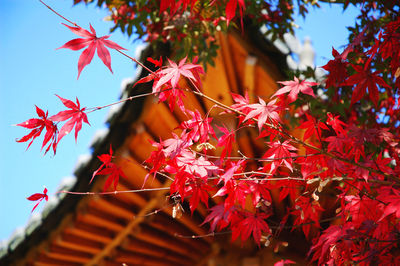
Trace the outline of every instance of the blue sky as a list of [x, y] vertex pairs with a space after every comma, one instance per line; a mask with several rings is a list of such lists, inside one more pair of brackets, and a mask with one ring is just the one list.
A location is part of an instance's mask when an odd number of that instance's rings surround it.
[[[88, 116], [91, 126], [85, 124], [79, 134], [77, 145], [72, 135], [68, 135], [60, 142], [56, 156], [49, 152], [45, 157], [40, 151], [42, 137], [38, 138], [26, 152], [26, 143], [18, 143], [14, 141], [29, 132], [23, 128], [11, 126], [36, 116], [34, 105], [49, 111], [50, 116], [65, 108], [54, 94], [73, 100], [78, 97], [82, 106], [92, 107], [104, 105], [116, 101], [120, 94], [121, 80], [135, 76], [135, 65], [116, 52], [111, 52], [113, 75], [96, 56], [90, 65], [83, 70], [77, 81], [77, 63], [81, 51], [73, 51], [65, 49], [55, 50], [66, 42], [77, 37], [62, 24], [62, 20], [37, 1], [15, 0], [2, 0], [0, 7], [0, 95], [0, 216], [0, 239], [7, 239], [15, 228], [25, 225], [30, 217], [33, 203], [25, 199], [30, 194], [43, 191], [43, 185], [48, 188], [50, 196], [55, 191], [62, 178], [71, 176], [79, 155], [90, 153], [89, 146], [91, 140], [97, 130], [105, 127], [104, 122], [108, 109], [92, 113]], [[325, 4], [322, 9], [312, 10], [306, 21], [300, 18], [297, 22], [300, 27], [295, 34], [302, 40], [306, 36], [310, 36], [317, 54], [316, 65], [324, 65], [331, 56], [332, 45], [337, 49], [346, 44], [347, 34], [346, 26], [352, 26], [357, 10], [351, 9], [343, 13], [340, 7], [332, 9]], [[47, 0], [48, 4], [67, 18], [88, 29], [90, 21], [99, 36], [107, 35], [112, 24], [102, 20], [108, 14], [92, 5], [88, 7], [84, 5], [72, 6], [72, 0]], [[118, 31], [109, 38], [128, 50], [129, 55], [135, 55], [136, 43]], [[34, 211], [41, 211], [42, 206]]]

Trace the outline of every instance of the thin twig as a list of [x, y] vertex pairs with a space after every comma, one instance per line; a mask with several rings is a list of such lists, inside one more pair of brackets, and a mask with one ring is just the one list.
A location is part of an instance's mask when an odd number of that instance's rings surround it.
[[54, 13], [61, 18], [68, 22], [76, 27], [79, 27], [77, 23], [76, 25], [76, 23], [71, 21], [63, 16], [57, 12], [52, 8], [41, 0], [38, 1], [40, 2]]
[[61, 190], [63, 191], [58, 191], [57, 194], [62, 193], [70, 194], [75, 195], [108, 195], [112, 194], [131, 193], [135, 193], [142, 192], [153, 191], [168, 190], [171, 188], [164, 187], [166, 188], [161, 187], [163, 188], [150, 188], [144, 189], [128, 190], [116, 191], [98, 192], [80, 192]]

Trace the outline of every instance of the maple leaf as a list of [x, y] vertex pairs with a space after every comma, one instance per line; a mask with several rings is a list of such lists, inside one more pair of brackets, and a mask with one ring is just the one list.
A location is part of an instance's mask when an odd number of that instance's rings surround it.
[[337, 135], [344, 134], [345, 132], [345, 130], [343, 128], [343, 126], [347, 127], [347, 125], [339, 119], [339, 116], [334, 116], [333, 114], [329, 113], [327, 113], [327, 116], [328, 118], [326, 123], [332, 127], [333, 128]]
[[320, 121], [317, 122], [315, 118], [306, 113], [307, 121], [303, 122], [298, 128], [302, 129], [306, 129], [303, 138], [304, 141], [313, 136], [315, 136], [319, 139], [320, 139], [322, 135], [321, 132], [322, 129], [326, 130], [330, 130], [329, 129], [325, 124]]
[[48, 114], [47, 110], [46, 113], [41, 109], [36, 106], [36, 112], [39, 118], [33, 118], [21, 123], [17, 124], [16, 126], [26, 127], [24, 128], [32, 129], [30, 133], [26, 135], [21, 138], [16, 140], [18, 142], [26, 142], [29, 140], [31, 140], [26, 148], [28, 149], [36, 138], [41, 135], [42, 131], [45, 129], [46, 131], [42, 145], [42, 149], [48, 142], [49, 144], [45, 151], [45, 155], [52, 145], [54, 153], [56, 153], [57, 139], [57, 126], [48, 118]]
[[168, 158], [172, 159], [179, 155], [179, 154], [192, 144], [192, 143], [191, 139], [185, 140], [187, 133], [183, 131], [180, 137], [173, 133], [172, 132], [173, 137], [162, 142], [162, 144], [164, 147], [163, 151], [164, 153], [165, 158]]
[[113, 184], [114, 186], [114, 190], [116, 190], [120, 176], [126, 178], [126, 176], [122, 170], [119, 166], [112, 162], [111, 162], [114, 157], [113, 158], [113, 153], [111, 145], [110, 144], [110, 149], [109, 154], [103, 154], [99, 156], [98, 157], [98, 158], [102, 163], [99, 168], [95, 170], [89, 183], [91, 183], [95, 176], [100, 175], [108, 175], [108, 176], [105, 183], [103, 187], [103, 191], [104, 191]]
[[297, 98], [299, 93], [301, 92], [305, 94], [307, 94], [315, 98], [315, 96], [311, 87], [311, 86], [315, 86], [320, 84], [319, 83], [313, 82], [308, 82], [304, 80], [300, 81], [296, 76], [293, 81], [279, 81], [278, 83], [285, 85], [285, 86], [278, 90], [275, 94], [271, 96], [271, 98], [277, 96], [281, 95], [285, 93], [289, 92], [288, 97], [289, 103], [294, 102]]
[[227, 25], [229, 25], [229, 22], [235, 17], [237, 5], [239, 4], [239, 10], [242, 23], [242, 27], [243, 25], [243, 12], [245, 8], [245, 4], [244, 0], [229, 0], [229, 1], [226, 6], [225, 11], [226, 15]]
[[149, 56], [146, 60], [150, 62], [156, 66], [157, 67], [162, 67], [163, 61], [161, 55], [159, 60], [156, 60], [150, 57]]
[[332, 247], [334, 247], [337, 242], [345, 236], [344, 232], [345, 230], [341, 227], [343, 226], [336, 225], [332, 225], [328, 228], [327, 228], [319, 238], [317, 242], [311, 248], [309, 252], [309, 254], [313, 252], [315, 252], [312, 258], [313, 261], [318, 259], [318, 264], [322, 265], [328, 260]]
[[227, 195], [224, 204], [225, 209], [227, 210], [234, 206], [237, 201], [242, 207], [243, 208], [245, 208], [246, 200], [246, 196], [248, 195], [249, 191], [247, 184], [247, 182], [243, 181], [237, 182], [232, 179], [231, 179], [226, 182], [224, 186], [219, 189], [214, 195], [213, 197], [222, 196]]
[[166, 84], [171, 86], [174, 90], [177, 87], [180, 77], [183, 76], [191, 80], [196, 84], [200, 85], [201, 83], [199, 76], [199, 74], [204, 74], [204, 70], [200, 65], [189, 63], [185, 63], [187, 58], [185, 56], [177, 65], [173, 60], [168, 59], [169, 66], [158, 72], [160, 79], [154, 83], [153, 88], [153, 92], [159, 91], [162, 86]]
[[377, 107], [379, 99], [379, 93], [377, 84], [381, 86], [381, 87], [390, 88], [382, 78], [383, 77], [378, 76], [379, 71], [371, 72], [370, 68], [367, 63], [364, 67], [359, 65], [352, 65], [356, 73], [348, 78], [343, 84], [343, 85], [347, 86], [351, 86], [356, 85], [354, 88], [351, 99], [351, 105], [360, 100], [365, 95], [367, 88], [368, 90], [370, 99]]
[[192, 10], [195, 4], [198, 0], [177, 0], [179, 1], [173, 0], [161, 0], [160, 3], [160, 14], [170, 8], [170, 14], [173, 15], [176, 13], [180, 6], [181, 7], [182, 5], [182, 10], [186, 10], [186, 9], [190, 4]]
[[232, 146], [235, 139], [235, 135], [234, 132], [230, 132], [227, 128], [223, 127], [216, 126], [223, 134], [222, 136], [218, 138], [218, 141], [217, 146], [222, 147], [223, 147], [220, 157], [222, 161], [225, 157], [226, 156], [230, 156], [230, 155], [232, 151]]
[[[285, 140], [282, 144], [279, 140], [274, 142], [270, 142], [266, 143], [270, 146], [270, 148], [263, 156], [263, 158], [269, 159], [273, 159], [273, 163], [272, 161], [271, 166], [270, 173], [274, 173], [279, 166], [283, 163], [290, 171], [293, 171], [292, 164], [293, 160], [291, 157], [296, 155], [296, 153], [292, 152], [297, 150], [294, 146], [290, 145], [290, 140]], [[281, 159], [276, 159], [275, 161], [275, 158], [283, 158]]]
[[240, 234], [242, 242], [248, 239], [251, 233], [256, 243], [260, 246], [261, 237], [263, 231], [269, 235], [271, 234], [271, 230], [265, 220], [270, 216], [264, 213], [254, 214], [250, 213], [246, 213], [246, 218], [242, 220], [236, 225], [232, 229], [232, 241], [236, 240]]
[[190, 182], [190, 184], [186, 186], [185, 191], [185, 196], [190, 194], [189, 206], [192, 214], [197, 207], [200, 201], [204, 203], [208, 209], [208, 202], [209, 196], [208, 192], [212, 190], [212, 187], [206, 184], [205, 182], [200, 181], [198, 182]]
[[90, 24], [90, 32], [78, 26], [72, 27], [67, 25], [63, 23], [63, 25], [67, 27], [74, 33], [85, 38], [77, 38], [70, 41], [66, 43], [62, 46], [56, 49], [66, 48], [76, 51], [88, 46], [81, 54], [78, 62], [78, 79], [83, 69], [86, 65], [90, 64], [97, 49], [97, 54], [102, 61], [109, 69], [113, 73], [111, 66], [111, 57], [109, 52], [106, 46], [112, 49], [119, 50], [127, 50], [110, 40], [106, 40], [111, 36], [109, 35], [98, 37], [96, 36], [96, 32]]
[[197, 158], [195, 153], [187, 150], [183, 150], [177, 158], [176, 160], [177, 166], [181, 168], [185, 171], [191, 174], [196, 174], [205, 180], [209, 173], [216, 172], [219, 168], [209, 161], [202, 156], [201, 156]]
[[295, 262], [287, 259], [283, 260], [283, 259], [279, 261], [274, 264], [274, 266], [284, 266], [290, 264], [296, 264]]
[[113, 163], [109, 163], [107, 168], [105, 168], [96, 173], [96, 175], [108, 175], [108, 176], [105, 183], [103, 187], [103, 191], [104, 191], [113, 184], [114, 186], [114, 190], [116, 190], [119, 180], [119, 178], [120, 176], [126, 178], [125, 174], [124, 173], [120, 167]]
[[195, 109], [195, 112], [188, 110], [187, 111], [192, 117], [192, 119], [182, 122], [179, 127], [183, 129], [185, 129], [190, 130], [187, 136], [187, 137], [191, 139], [195, 142], [199, 141], [202, 143], [208, 142], [209, 138], [209, 134], [215, 136], [215, 134], [213, 129], [211, 125], [212, 119], [213, 118], [209, 117], [203, 119], [199, 111]]
[[37, 202], [34, 206], [31, 212], [33, 212], [35, 209], [44, 198], [47, 202], [48, 201], [48, 197], [47, 193], [48, 191], [46, 187], [45, 187], [43, 191], [43, 193], [37, 193], [30, 195], [32, 196], [27, 197], [28, 200], [33, 201], [37, 201]]
[[107, 168], [110, 164], [112, 159], [113, 159], [113, 151], [111, 145], [110, 146], [109, 154], [103, 154], [98, 156], [98, 158], [102, 163], [102, 164], [98, 169], [94, 171], [91, 179], [89, 183], [90, 184], [93, 180], [96, 175], [105, 167]]
[[[400, 217], [400, 191], [393, 188], [384, 190], [384, 194], [382, 193], [377, 198], [386, 204], [385, 208], [384, 206], [384, 211], [381, 217], [378, 221], [382, 220], [387, 216], [394, 214], [397, 219], [399, 219]], [[394, 192], [392, 193], [389, 192]]]
[[244, 166], [245, 160], [241, 160], [235, 163], [233, 162], [232, 161], [231, 166], [228, 170], [225, 170], [225, 172], [220, 178], [219, 183], [223, 181], [224, 181], [225, 184], [230, 180], [232, 179], [234, 174], [241, 168]]
[[347, 73], [347, 69], [346, 69], [348, 64], [336, 50], [332, 47], [332, 54], [334, 58], [334, 59], [329, 61], [326, 65], [322, 66], [322, 68], [328, 71], [329, 71], [329, 73], [325, 82], [326, 83], [326, 87], [332, 87], [330, 86], [336, 87], [340, 86], [340, 85], [345, 79], [348, 75]]
[[[296, 199], [295, 209], [292, 213], [294, 214], [296, 218], [293, 224], [296, 225], [302, 225], [303, 232], [308, 239], [310, 231], [312, 225], [316, 226], [316, 227], [320, 228], [319, 220], [320, 218], [320, 214], [325, 210], [320, 206], [319, 202], [315, 201], [309, 197], [301, 196]], [[295, 228], [294, 226], [292, 230]], [[312, 223], [309, 222], [314, 222]]]
[[205, 224], [206, 222], [210, 223], [210, 232], [214, 232], [216, 227], [218, 226], [218, 230], [221, 230], [229, 225], [229, 218], [233, 211], [234, 212], [235, 208], [233, 207], [228, 210], [225, 210], [224, 205], [225, 204], [220, 204], [211, 208], [210, 211], [211, 211], [205, 219], [201, 225]]
[[56, 95], [62, 102], [67, 108], [70, 108], [70, 110], [61, 111], [55, 115], [49, 118], [50, 120], [55, 121], [64, 121], [70, 119], [61, 127], [58, 138], [58, 142], [66, 135], [70, 133], [75, 125], [75, 140], [77, 141], [78, 132], [82, 129], [82, 121], [90, 125], [88, 121], [87, 116], [85, 112], [86, 107], [80, 109], [80, 103], [77, 97], [76, 100], [76, 104], [69, 100]]
[[263, 126], [267, 120], [268, 118], [275, 122], [276, 121], [281, 122], [278, 111], [280, 111], [281, 108], [276, 105], [276, 99], [273, 100], [266, 104], [265, 101], [260, 98], [259, 99], [260, 104], [252, 104], [248, 106], [253, 110], [248, 113], [245, 118], [244, 121], [251, 119], [256, 117], [258, 120], [258, 127], [260, 131]]

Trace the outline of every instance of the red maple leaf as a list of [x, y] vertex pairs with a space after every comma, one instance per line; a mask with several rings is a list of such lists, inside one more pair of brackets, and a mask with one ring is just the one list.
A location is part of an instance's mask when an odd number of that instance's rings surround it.
[[218, 138], [218, 141], [217, 146], [222, 147], [223, 147], [223, 149], [220, 155], [221, 160], [222, 160], [226, 157], [224, 156], [230, 156], [230, 155], [232, 151], [232, 147], [235, 140], [235, 132], [230, 132], [227, 128], [223, 127], [216, 126], [223, 134], [222, 136]]
[[[395, 214], [395, 216], [398, 220], [400, 217], [400, 191], [393, 188], [390, 189], [382, 190], [383, 192], [378, 197], [378, 199], [385, 203], [386, 205], [384, 208], [384, 212], [381, 217], [378, 221], [382, 220], [387, 216], [391, 214]], [[392, 195], [391, 191], [392, 192], [394, 193]]]
[[160, 3], [160, 14], [164, 11], [166, 11], [169, 7], [170, 9], [170, 14], [173, 15], [175, 14], [181, 5], [182, 5], [182, 10], [186, 10], [186, 8], [190, 5], [192, 9], [198, 0], [178, 0], [180, 1], [172, 0], [161, 0]]
[[229, 22], [235, 17], [237, 5], [239, 4], [239, 9], [242, 25], [243, 27], [243, 12], [245, 8], [245, 1], [243, 0], [229, 0], [229, 1], [226, 6], [225, 13], [226, 11], [226, 15], [227, 25], [229, 25]]
[[339, 116], [334, 116], [333, 114], [329, 113], [327, 113], [327, 116], [328, 118], [326, 123], [332, 127], [336, 133], [337, 135], [346, 133], [345, 132], [345, 129], [344, 131], [343, 126], [347, 127], [347, 125], [339, 119]]
[[106, 46], [112, 49], [119, 50], [127, 50], [110, 40], [106, 40], [111, 36], [109, 35], [98, 37], [96, 36], [96, 32], [90, 24], [90, 32], [78, 26], [73, 27], [63, 24], [67, 27], [74, 33], [85, 38], [77, 38], [70, 41], [66, 43], [57, 49], [65, 48], [73, 50], [79, 50], [87, 46], [89, 46], [81, 53], [78, 63], [78, 79], [83, 68], [90, 63], [94, 56], [96, 49], [99, 57], [112, 73], [111, 62], [111, 57], [109, 52]]
[[210, 223], [210, 232], [214, 232], [216, 227], [218, 226], [218, 230], [221, 230], [229, 225], [229, 218], [232, 213], [235, 209], [233, 206], [230, 210], [225, 210], [224, 204], [220, 204], [211, 208], [210, 211], [211, 211], [205, 219], [201, 225], [202, 225], [208, 222]]
[[98, 156], [98, 158], [102, 163], [102, 164], [98, 169], [94, 171], [91, 179], [89, 183], [91, 183], [96, 175], [105, 167], [107, 168], [110, 164], [113, 158], [113, 151], [111, 145], [110, 146], [109, 154], [103, 154]]
[[348, 75], [347, 73], [347, 69], [346, 69], [348, 64], [342, 57], [342, 55], [337, 52], [333, 47], [332, 50], [332, 54], [334, 57], [334, 59], [329, 61], [326, 65], [322, 66], [322, 68], [330, 72], [327, 76], [326, 83], [326, 87], [332, 87], [330, 86], [338, 87], [345, 79]]
[[324, 262], [328, 261], [330, 256], [330, 251], [334, 246], [335, 248], [335, 244], [345, 236], [345, 229], [338, 225], [332, 225], [328, 228], [327, 228], [319, 238], [317, 242], [311, 247], [309, 254], [313, 252], [315, 252], [312, 258], [312, 262], [318, 259], [318, 263], [323, 266]]
[[270, 171], [272, 173], [274, 173], [279, 166], [283, 163], [290, 171], [293, 171], [292, 164], [293, 160], [291, 157], [296, 155], [296, 153], [292, 152], [298, 150], [294, 146], [290, 145], [290, 140], [285, 140], [282, 144], [279, 140], [274, 142], [270, 142], [266, 143], [270, 146], [270, 148], [263, 156], [263, 158], [269, 159], [273, 160]]
[[110, 144], [110, 149], [109, 154], [103, 154], [97, 157], [102, 163], [102, 165], [95, 171], [94, 172], [91, 179], [89, 183], [91, 183], [93, 179], [96, 175], [108, 175], [108, 176], [105, 183], [103, 187], [103, 191], [104, 191], [113, 184], [114, 184], [114, 190], [116, 190], [120, 176], [126, 178], [125, 174], [119, 166], [112, 162], [113, 157], [113, 153], [111, 145]]
[[297, 77], [294, 77], [294, 81], [283, 81], [277, 82], [284, 85], [286, 85], [285, 86], [278, 90], [275, 94], [270, 97], [273, 97], [278, 96], [283, 94], [289, 92], [288, 97], [289, 103], [294, 102], [297, 98], [299, 93], [301, 92], [305, 94], [307, 94], [315, 98], [315, 96], [311, 87], [311, 86], [315, 86], [319, 84], [315, 82], [308, 82], [304, 80], [300, 81]]
[[352, 65], [356, 72], [355, 74], [351, 76], [345, 81], [343, 85], [347, 86], [351, 86], [356, 85], [353, 91], [351, 99], [351, 105], [360, 100], [365, 94], [368, 87], [369, 97], [370, 99], [377, 107], [379, 99], [379, 93], [377, 84], [381, 86], [381, 87], [390, 88], [382, 78], [382, 77], [378, 76], [379, 71], [371, 72], [370, 68], [367, 63], [364, 67], [359, 65]]
[[48, 116], [48, 112], [45, 113], [43, 110], [36, 106], [36, 112], [39, 118], [33, 118], [19, 124], [16, 126], [26, 127], [24, 128], [32, 129], [30, 133], [26, 135], [21, 138], [16, 140], [18, 142], [26, 142], [31, 139], [28, 145], [27, 150], [35, 139], [40, 136], [43, 129], [46, 129], [46, 133], [42, 145], [42, 149], [48, 142], [49, 144], [47, 148], [46, 148], [45, 152], [46, 154], [52, 145], [53, 147], [54, 154], [56, 153], [57, 139], [57, 127], [51, 120], [47, 118]]
[[71, 132], [75, 125], [75, 139], [77, 142], [77, 136], [82, 127], [82, 121], [90, 125], [88, 121], [87, 116], [85, 112], [86, 107], [80, 109], [80, 103], [77, 97], [76, 100], [76, 104], [69, 100], [56, 95], [62, 102], [66, 107], [70, 108], [70, 110], [61, 111], [55, 115], [49, 118], [50, 120], [55, 121], [63, 121], [71, 119], [65, 123], [60, 130], [58, 139], [58, 143], [63, 137]]
[[189, 200], [189, 204], [192, 214], [197, 207], [200, 202], [200, 201], [204, 203], [208, 209], [208, 202], [209, 196], [208, 192], [212, 190], [212, 187], [208, 185], [204, 182], [200, 180], [196, 181], [198, 182], [190, 182], [185, 188], [185, 195], [183, 196], [191, 196]]
[[35, 209], [44, 198], [47, 202], [48, 201], [47, 188], [45, 187], [43, 191], [43, 193], [37, 193], [30, 195], [32, 196], [27, 197], [28, 200], [33, 201], [37, 201], [37, 202], [33, 208], [31, 212], [33, 212]]
[[232, 241], [234, 241], [240, 234], [242, 242], [248, 239], [251, 234], [258, 245], [260, 245], [261, 237], [263, 231], [269, 235], [271, 234], [271, 230], [265, 220], [269, 215], [262, 213], [254, 214], [250, 213], [246, 213], [246, 218], [242, 219], [239, 223], [232, 227]]
[[296, 218], [294, 222], [294, 226], [292, 230], [298, 225], [301, 225], [304, 233], [307, 239], [309, 236], [311, 227], [314, 226], [320, 228], [319, 219], [321, 213], [325, 210], [320, 206], [319, 202], [315, 201], [309, 197], [301, 196], [297, 198], [295, 206], [295, 210], [292, 212]]
[[186, 57], [177, 64], [169, 59], [168, 60], [169, 66], [158, 72], [160, 79], [154, 83], [153, 88], [153, 92], [160, 91], [160, 88], [165, 84], [170, 85], [174, 90], [177, 86], [181, 75], [193, 81], [195, 84], [200, 85], [201, 81], [200, 82], [199, 74], [203, 74], [204, 72], [203, 68], [199, 65], [190, 63], [185, 63], [187, 58]]
[[322, 129], [326, 130], [330, 130], [329, 129], [325, 124], [320, 121], [317, 122], [315, 118], [306, 113], [307, 121], [303, 122], [298, 128], [302, 129], [306, 129], [303, 138], [304, 141], [313, 136], [316, 136], [319, 140], [321, 137], [321, 131]]

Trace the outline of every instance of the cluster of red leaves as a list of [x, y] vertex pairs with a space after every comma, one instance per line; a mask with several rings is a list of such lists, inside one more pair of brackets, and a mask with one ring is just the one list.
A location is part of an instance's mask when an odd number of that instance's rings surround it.
[[136, 84], [153, 81], [153, 93], [158, 93], [159, 102], [163, 102], [167, 101], [171, 110], [173, 110], [176, 103], [182, 111], [186, 110], [183, 100], [184, 94], [182, 89], [178, 83], [182, 77], [187, 78], [198, 90], [201, 86], [201, 82], [200, 75], [205, 73], [200, 65], [196, 64], [197, 58], [194, 59], [192, 63], [186, 63], [187, 58], [186, 57], [180, 60], [178, 64], [168, 59], [168, 66], [162, 67], [162, 60], [159, 61], [151, 59], [147, 59], [157, 67], [161, 67], [156, 71], [151, 73], [137, 82]]
[[[315, 243], [311, 250], [313, 260], [319, 260], [319, 263], [342, 263], [353, 260], [370, 262], [376, 258], [375, 253], [388, 254], [398, 247], [397, 241], [400, 227], [398, 221], [399, 191], [382, 184], [372, 189], [368, 182], [377, 182], [384, 181], [386, 176], [400, 174], [400, 167], [391, 165], [393, 158], [385, 158], [380, 154], [374, 157], [368, 149], [369, 144], [396, 147], [394, 136], [385, 129], [364, 129], [352, 124], [344, 123], [339, 116], [328, 113], [323, 119], [317, 119], [306, 112], [303, 116], [299, 128], [304, 132], [302, 140], [291, 138], [280, 125], [283, 113], [289, 109], [288, 105], [300, 97], [300, 92], [315, 97], [312, 87], [319, 84], [302, 80], [295, 77], [293, 81], [279, 82], [284, 86], [274, 94], [269, 102], [259, 98], [259, 103], [249, 104], [248, 96], [233, 95], [234, 104], [230, 107], [240, 114], [239, 123], [241, 127], [257, 126], [260, 137], [268, 137], [269, 141], [265, 142], [267, 149], [259, 160], [257, 171], [245, 172], [251, 166], [245, 156], [241, 161], [233, 162], [231, 156], [236, 132], [223, 127], [218, 127], [218, 134], [214, 133], [211, 118], [203, 117], [199, 111], [183, 110], [193, 117], [179, 126], [183, 133], [170, 139], [153, 143], [157, 149], [145, 163], [154, 164], [154, 172], [163, 171], [174, 179], [170, 193], [179, 194], [182, 200], [188, 199], [192, 213], [201, 202], [208, 206], [210, 197], [221, 197], [223, 202], [212, 207], [204, 223], [210, 223], [211, 231], [231, 228], [233, 240], [240, 238], [243, 243], [252, 235], [255, 242], [259, 245], [263, 239], [272, 237], [272, 231], [267, 221], [275, 216], [272, 206], [272, 191], [277, 191], [280, 202], [288, 197], [292, 204], [286, 214], [292, 216], [292, 230], [300, 227], [307, 239], [314, 239]], [[342, 220], [343, 226], [332, 225], [320, 234], [320, 221], [326, 207], [321, 199], [325, 187], [333, 187], [337, 190], [342, 206], [336, 217]], [[206, 147], [212, 146], [212, 142], [223, 148], [221, 157], [209, 157]], [[304, 156], [300, 156], [299, 150], [294, 145], [302, 144], [306, 147]], [[203, 152], [196, 152], [191, 149], [196, 143]], [[365, 196], [347, 196], [358, 191]], [[375, 193], [382, 195], [377, 199], [369, 197]], [[358, 241], [362, 236], [367, 240], [362, 245]], [[393, 257], [384, 259], [393, 263]], [[283, 224], [288, 223], [287, 219], [282, 219]], [[252, 205], [248, 206], [249, 199]]]
[[[32, 129], [30, 133], [17, 140], [17, 142], [26, 142], [30, 139], [27, 149], [28, 149], [35, 139], [40, 136], [43, 130], [47, 130], [46, 131], [42, 145], [42, 149], [47, 144], [49, 144], [45, 151], [45, 155], [52, 146], [55, 155], [58, 143], [64, 136], [70, 133], [75, 126], [75, 140], [77, 141], [78, 132], [82, 129], [82, 122], [89, 124], [86, 113], [85, 114], [86, 107], [82, 108], [81, 109], [79, 101], [76, 97], [76, 104], [69, 100], [56, 95], [69, 110], [62, 111], [48, 118], [48, 112], [45, 113], [43, 110], [36, 106], [36, 112], [39, 118], [33, 118], [21, 123], [17, 124], [17, 126], [26, 127], [24, 128]], [[56, 123], [60, 122], [68, 120], [59, 131]]]
[[[171, 14], [175, 14], [178, 10], [179, 9], [186, 10], [189, 6], [192, 10], [198, 0], [178, 0], [180, 1], [172, 0], [161, 0], [160, 5], [160, 13], [164, 12], [165, 11], [169, 8]], [[236, 14], [237, 7], [239, 4], [239, 11], [241, 20], [243, 17], [243, 12], [245, 9], [245, 1], [243, 0], [228, 0], [226, 3], [226, 9], [225, 7], [226, 16], [226, 20], [228, 25], [231, 20], [235, 18]], [[223, 1], [217, 1], [213, 0], [212, 4], [219, 5], [217, 4], [221, 5]]]
[[[203, 223], [210, 223], [211, 231], [231, 228], [233, 240], [240, 238], [242, 243], [252, 236], [256, 244], [260, 246], [261, 242], [277, 236], [287, 223], [293, 231], [299, 228], [313, 244], [310, 251], [311, 259], [321, 264], [335, 265], [353, 263], [364, 265], [380, 263], [398, 265], [400, 261], [398, 254], [400, 239], [400, 193], [399, 186], [400, 162], [397, 136], [390, 133], [388, 128], [378, 125], [373, 116], [371, 124], [360, 125], [358, 119], [362, 114], [357, 110], [347, 110], [351, 117], [345, 123], [339, 115], [328, 113], [317, 117], [306, 111], [300, 114], [298, 129], [303, 130], [302, 140], [293, 136], [282, 125], [282, 120], [291, 103], [304, 101], [301, 96], [305, 94], [315, 98], [313, 86], [320, 84], [295, 78], [291, 81], [278, 82], [284, 86], [276, 92], [269, 101], [259, 98], [257, 103], [250, 104], [247, 96], [232, 95], [234, 102], [227, 111], [234, 112], [239, 116], [238, 128], [258, 127], [259, 140], [264, 146], [259, 159], [242, 156], [239, 160], [230, 154], [237, 154], [233, 144], [238, 131], [214, 125], [213, 119], [202, 114], [199, 110], [189, 111], [183, 103], [183, 90], [178, 83], [181, 78], [186, 78], [201, 95], [200, 75], [204, 71], [195, 61], [187, 64], [185, 57], [178, 64], [168, 59], [168, 66], [162, 66], [162, 60], [148, 60], [160, 68], [137, 83], [153, 81], [153, 92], [158, 94], [160, 101], [165, 102], [173, 109], [175, 104], [190, 118], [179, 126], [180, 134], [173, 134], [172, 138], [152, 143], [155, 149], [145, 163], [154, 165], [149, 174], [166, 173], [174, 180], [169, 191], [182, 200], [188, 200], [192, 214], [201, 202], [208, 207], [211, 198], [220, 197], [219, 204], [214, 203]], [[365, 26], [340, 55], [334, 48], [332, 52], [334, 59], [323, 67], [330, 72], [325, 83], [329, 87], [340, 87], [335, 96], [345, 97], [349, 94], [349, 108], [364, 100], [375, 104], [375, 112], [384, 106], [391, 114], [396, 114], [400, 71], [400, 16], [393, 21], [385, 24], [380, 32], [371, 33], [367, 30], [374, 27]], [[82, 126], [82, 121], [88, 123], [86, 115], [78, 100], [74, 102], [58, 97], [69, 109], [47, 119], [48, 114], [37, 108], [38, 119], [31, 119], [18, 125], [33, 130], [18, 142], [31, 141], [28, 146], [46, 129], [42, 148], [49, 143], [46, 153], [52, 145], [55, 152], [58, 141], [75, 127], [75, 139]], [[96, 49], [101, 60], [111, 71], [111, 63], [109, 53], [105, 46], [119, 51], [123, 48], [107, 40], [108, 36], [98, 38], [93, 28], [89, 32], [77, 26], [67, 28], [85, 39], [74, 39], [61, 47], [76, 50], [89, 46], [83, 51], [78, 64], [78, 77], [82, 70], [92, 59]], [[113, 157], [111, 146], [110, 152], [99, 156], [102, 165], [94, 172], [91, 181], [97, 175], [108, 175], [104, 190], [113, 184], [115, 190], [120, 176], [125, 177], [119, 166], [112, 162]], [[169, 9], [172, 14], [189, 7], [193, 8], [198, 0], [161, 0], [160, 13]], [[235, 17], [238, 4], [241, 18], [245, 9], [245, 0], [227, 0], [225, 8], [227, 24]], [[272, 202], [277, 199], [288, 202], [287, 211], [284, 216], [275, 211]], [[321, 221], [328, 208], [336, 210], [336, 214], [328, 218], [339, 222], [323, 226]], [[47, 200], [47, 188], [41, 193], [34, 194], [27, 199], [37, 202], [33, 210], [43, 199]], [[329, 206], [324, 190], [333, 190], [335, 201]], [[275, 233], [269, 224], [277, 219], [281, 221]], [[213, 156], [214, 143], [220, 148], [222, 156]], [[59, 132], [54, 121], [67, 121]], [[384, 69], [377, 67], [386, 64], [390, 73], [384, 76]], [[282, 260], [275, 265], [291, 264], [291, 260]], [[390, 126], [398, 133], [394, 123]]]

